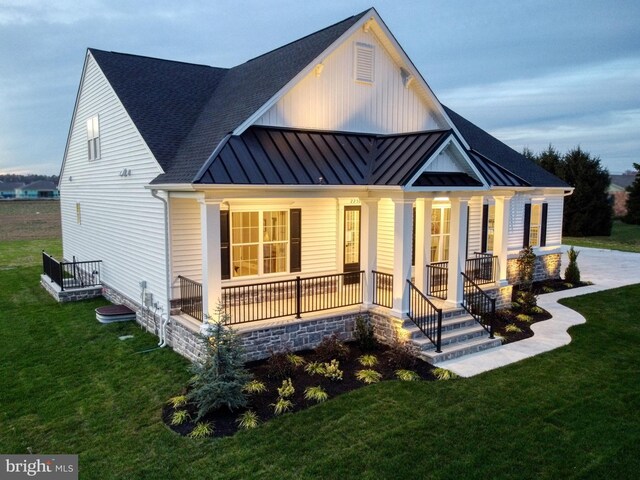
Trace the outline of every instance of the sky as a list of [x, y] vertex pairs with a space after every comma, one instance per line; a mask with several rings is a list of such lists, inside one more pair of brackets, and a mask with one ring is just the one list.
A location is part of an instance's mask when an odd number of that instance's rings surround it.
[[538, 153], [551, 144], [562, 153], [576, 146], [598, 157], [611, 173], [621, 173], [640, 160], [640, 35], [640, 0], [450, 0], [394, 1], [325, 0], [312, 2], [299, 0], [244, 1], [240, 0], [140, 0], [0, 0], [0, 173], [59, 173], [87, 47], [224, 67], [230, 67], [374, 6], [441, 102], [445, 104], [517, 150], [527, 147]]

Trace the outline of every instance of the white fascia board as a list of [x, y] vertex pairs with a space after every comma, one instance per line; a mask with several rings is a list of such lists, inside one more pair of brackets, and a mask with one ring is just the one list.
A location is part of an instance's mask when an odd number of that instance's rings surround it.
[[348, 38], [359, 29], [377, 13], [372, 7], [360, 20], [353, 25], [337, 39], [332, 44], [313, 60], [301, 71], [255, 112], [233, 131], [233, 135], [240, 135], [248, 128], [252, 125], [278, 101], [313, 70], [318, 63], [322, 63], [322, 61], [332, 53]]
[[[490, 190], [490, 185], [475, 166], [455, 136], [450, 135], [428, 159], [406, 184], [404, 188], [405, 191], [436, 191], [440, 188], [444, 188], [447, 190], [452, 190], [452, 187], [413, 187], [413, 183], [417, 180], [420, 175], [425, 172], [430, 163], [432, 163], [437, 156], [447, 148], [451, 146], [455, 148], [476, 175], [483, 185], [482, 190]], [[454, 190], [468, 190], [466, 189], [478, 190], [479, 187], [458, 187]]]

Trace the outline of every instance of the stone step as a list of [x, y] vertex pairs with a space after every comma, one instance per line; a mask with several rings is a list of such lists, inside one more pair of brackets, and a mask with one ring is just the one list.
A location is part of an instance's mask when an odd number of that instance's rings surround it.
[[496, 347], [501, 345], [501, 340], [497, 338], [491, 340], [486, 333], [486, 336], [479, 337], [466, 341], [447, 345], [442, 347], [442, 353], [437, 353], [433, 350], [421, 352], [420, 356], [429, 363], [434, 364], [482, 351], [488, 349]]
[[[443, 320], [443, 329], [445, 324], [448, 324], [448, 320], [454, 320], [458, 319], [462, 317], [470, 317], [467, 311], [459, 307], [459, 309], [455, 309], [444, 311], [442, 316]], [[416, 325], [409, 318], [405, 318], [403, 322], [403, 328], [410, 328]]]
[[[441, 343], [442, 347], [456, 343], [460, 343], [483, 336], [488, 336], [488, 334], [482, 326], [476, 323], [477, 324], [471, 326], [442, 332], [441, 339]], [[411, 339], [411, 342], [423, 351], [431, 350], [435, 350], [435, 345], [424, 335]]]
[[[474, 326], [479, 325], [469, 314], [442, 320], [442, 330], [443, 334], [446, 332], [458, 330]], [[424, 335], [420, 329], [410, 320], [402, 329], [408, 334], [408, 338], [418, 338]]]

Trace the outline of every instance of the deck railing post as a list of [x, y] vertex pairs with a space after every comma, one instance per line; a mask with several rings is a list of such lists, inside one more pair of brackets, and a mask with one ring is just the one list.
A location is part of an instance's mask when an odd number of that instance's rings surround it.
[[491, 302], [490, 325], [489, 337], [492, 339], [494, 338], [494, 323], [496, 308], [496, 299], [492, 297]]
[[296, 280], [296, 317], [297, 319], [301, 318], [301, 298], [302, 294], [301, 281], [301, 277], [297, 275]]
[[441, 344], [442, 322], [442, 310], [438, 308], [437, 338], [436, 349], [436, 353], [441, 353]]

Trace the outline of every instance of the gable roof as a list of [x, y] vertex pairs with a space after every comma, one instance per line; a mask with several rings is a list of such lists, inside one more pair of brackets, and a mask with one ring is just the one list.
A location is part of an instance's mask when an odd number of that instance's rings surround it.
[[449, 117], [470, 146], [471, 150], [490, 160], [514, 176], [518, 177], [529, 185], [539, 187], [564, 187], [569, 188], [568, 184], [511, 148], [444, 105], [443, 106]]
[[636, 178], [636, 174], [613, 174], [615, 175], [610, 175], [611, 185], [615, 185], [625, 189], [630, 186], [634, 182]]

